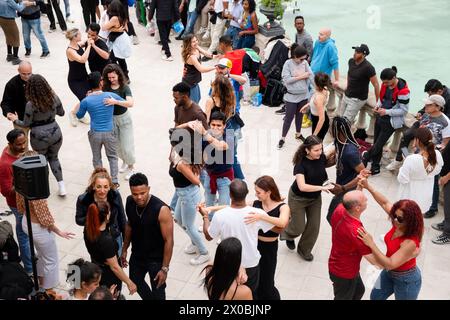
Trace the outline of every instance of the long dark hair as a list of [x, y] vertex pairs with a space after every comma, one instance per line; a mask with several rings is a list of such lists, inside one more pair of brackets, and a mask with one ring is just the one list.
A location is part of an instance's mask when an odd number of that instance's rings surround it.
[[[331, 134], [334, 139], [334, 144], [336, 152], [336, 165], [337, 175], [341, 175], [343, 168], [342, 159], [343, 151], [347, 144], [352, 144], [359, 149], [359, 145], [356, 140], [351, 130], [351, 125], [347, 118], [339, 116], [333, 118], [331, 129]], [[345, 141], [340, 141], [339, 135], [342, 134], [344, 137]]]
[[196, 38], [197, 37], [193, 34], [187, 34], [183, 40], [182, 51], [182, 56], [184, 63], [188, 63], [187, 62], [189, 58], [192, 54], [192, 42], [194, 38]]
[[405, 228], [403, 237], [418, 237], [421, 242], [424, 231], [424, 227], [423, 216], [420, 208], [416, 202], [412, 200], [399, 200], [393, 205], [389, 214], [391, 221], [393, 222], [397, 210], [401, 210], [403, 212], [403, 216]]
[[118, 19], [121, 26], [124, 26], [127, 22], [127, 17], [126, 12], [124, 6], [120, 0], [113, 0], [109, 5], [107, 9], [107, 13], [110, 19], [111, 18], [115, 16], [117, 16]]
[[278, 202], [282, 201], [279, 190], [274, 180], [271, 176], [270, 176], [265, 175], [260, 177], [256, 180], [254, 184], [259, 188], [265, 191], [266, 192], [270, 191], [270, 196], [271, 200]]
[[234, 90], [229, 79], [222, 75], [217, 75], [211, 86], [212, 90], [211, 97], [214, 98], [214, 97], [219, 98], [220, 102], [219, 108], [226, 116], [227, 121], [235, 112], [236, 100]]
[[117, 74], [120, 88], [122, 88], [126, 85], [125, 80], [125, 76], [123, 71], [121, 67], [117, 64], [110, 64], [106, 65], [103, 71], [102, 77], [103, 79], [103, 91], [110, 91], [112, 90], [111, 86], [111, 82], [108, 77], [108, 74], [113, 72]]
[[213, 265], [206, 267], [202, 270], [207, 272], [204, 281], [204, 287], [210, 300], [220, 300], [220, 298], [226, 294], [238, 275], [242, 256], [242, 245], [239, 239], [232, 237], [223, 240], [217, 248]]
[[307, 154], [306, 150], [311, 150], [311, 148], [317, 145], [322, 144], [322, 140], [318, 137], [314, 135], [309, 135], [305, 140], [303, 144], [301, 144], [295, 153], [292, 161], [294, 165], [300, 164], [301, 162]]
[[32, 74], [26, 84], [25, 92], [26, 99], [32, 104], [33, 109], [36, 109], [42, 112], [45, 112], [53, 109], [54, 104], [56, 95], [44, 77], [38, 74]]
[[433, 137], [432, 133], [428, 128], [424, 127], [425, 128], [420, 128], [416, 129], [415, 134], [415, 138], [418, 139], [419, 143], [423, 145], [425, 147], [428, 154], [428, 159], [427, 159], [430, 165], [434, 168], [437, 162], [435, 147], [434, 143], [433, 142]]
[[[102, 274], [102, 270], [101, 269], [98, 265], [91, 262], [85, 261], [84, 259], [80, 258], [68, 265], [71, 266], [75, 266], [79, 268], [80, 272], [80, 283], [85, 282], [88, 286], [96, 281], [98, 281]], [[75, 274], [71, 273], [68, 273], [67, 278], [68, 281]], [[74, 288], [77, 289], [79, 288]]]

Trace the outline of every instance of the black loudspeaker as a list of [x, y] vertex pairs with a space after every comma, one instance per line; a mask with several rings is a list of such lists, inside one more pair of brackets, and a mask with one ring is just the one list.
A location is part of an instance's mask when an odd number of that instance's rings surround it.
[[13, 163], [13, 171], [15, 191], [22, 195], [25, 198], [30, 200], [43, 199], [48, 198], [50, 194], [48, 176], [48, 168], [46, 158], [42, 155], [38, 155], [34, 156], [23, 157]]

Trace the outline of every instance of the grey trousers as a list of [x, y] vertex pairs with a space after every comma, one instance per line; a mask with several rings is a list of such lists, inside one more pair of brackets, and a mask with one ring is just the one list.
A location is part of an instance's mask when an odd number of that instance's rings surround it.
[[94, 168], [103, 167], [102, 162], [101, 150], [103, 145], [105, 148], [105, 152], [109, 162], [110, 168], [110, 172], [112, 179], [112, 183], [118, 183], [118, 158], [117, 151], [118, 141], [116, 136], [113, 131], [103, 132], [97, 132], [90, 130], [88, 133], [88, 137], [92, 152], [93, 160], [92, 160]]
[[281, 233], [280, 238], [282, 240], [293, 240], [300, 235], [301, 235], [297, 248], [297, 250], [304, 255], [310, 254], [318, 237], [320, 227], [322, 199], [320, 195], [318, 198], [311, 199], [298, 196], [290, 189], [288, 197], [288, 202], [291, 212], [291, 216], [290, 221], [285, 230]]

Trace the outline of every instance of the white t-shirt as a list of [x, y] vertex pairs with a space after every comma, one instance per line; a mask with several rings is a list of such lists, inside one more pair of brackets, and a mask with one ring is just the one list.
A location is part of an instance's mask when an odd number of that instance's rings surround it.
[[236, 237], [242, 242], [242, 258], [241, 265], [245, 268], [250, 268], [255, 267], [259, 264], [260, 254], [257, 248], [258, 238], [258, 231], [262, 229], [265, 233], [275, 226], [265, 221], [260, 221], [250, 224], [245, 224], [244, 219], [249, 213], [261, 213], [267, 215], [263, 210], [247, 206], [247, 207], [239, 209], [228, 207], [218, 211], [215, 213], [208, 231], [209, 235], [214, 238], [220, 237], [222, 240], [231, 237]]
[[189, 3], [188, 12], [193, 12], [196, 8], [196, 0], [191, 0]]
[[233, 18], [230, 23], [230, 25], [235, 27], [240, 28], [240, 25], [235, 19], [239, 21], [242, 17], [244, 10], [242, 6], [242, 1], [240, 0], [236, 3], [236, 1], [234, 0], [229, 0], [229, 6], [228, 4], [229, 12], [232, 14]]

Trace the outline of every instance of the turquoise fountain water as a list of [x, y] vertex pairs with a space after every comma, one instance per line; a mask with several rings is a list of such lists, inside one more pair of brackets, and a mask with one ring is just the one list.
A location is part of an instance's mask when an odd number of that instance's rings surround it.
[[[288, 4], [282, 23], [289, 37], [293, 38], [295, 31], [293, 24], [294, 17], [299, 14], [305, 17], [306, 28], [316, 41], [320, 28], [329, 26], [332, 30], [332, 37], [336, 42], [339, 51], [341, 75], [346, 75], [348, 67], [348, 60], [353, 54], [352, 46], [364, 43], [368, 45], [371, 51], [368, 60], [375, 66], [378, 76], [383, 68], [395, 65], [398, 69], [398, 76], [403, 78], [407, 81], [411, 91], [410, 111], [415, 112], [423, 106], [422, 100], [426, 95], [423, 91], [426, 81], [431, 78], [436, 78], [450, 87], [450, 0], [444, 0], [300, 0]], [[258, 13], [261, 24], [266, 21], [266, 17]], [[293, 8], [301, 9], [293, 13]]]

